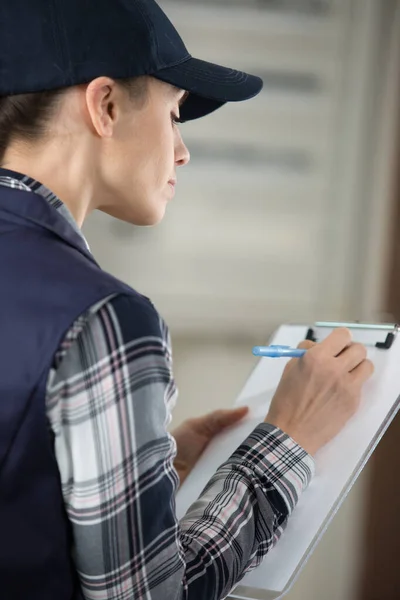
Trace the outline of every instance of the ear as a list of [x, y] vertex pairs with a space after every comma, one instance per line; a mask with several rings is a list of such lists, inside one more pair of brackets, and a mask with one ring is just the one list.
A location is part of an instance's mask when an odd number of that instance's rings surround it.
[[117, 87], [116, 83], [113, 79], [106, 77], [99, 77], [94, 80], [87, 86], [86, 93], [86, 105], [89, 117], [96, 133], [101, 137], [112, 137], [117, 117]]

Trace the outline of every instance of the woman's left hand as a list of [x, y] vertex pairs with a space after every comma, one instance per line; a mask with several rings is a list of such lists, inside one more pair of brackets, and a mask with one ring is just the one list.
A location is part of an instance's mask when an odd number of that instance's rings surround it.
[[195, 465], [200, 456], [210, 442], [214, 437], [225, 429], [240, 421], [248, 412], [248, 407], [242, 407], [232, 410], [218, 410], [198, 418], [193, 418], [186, 421], [172, 432], [177, 444], [177, 454], [174, 464], [182, 484]]

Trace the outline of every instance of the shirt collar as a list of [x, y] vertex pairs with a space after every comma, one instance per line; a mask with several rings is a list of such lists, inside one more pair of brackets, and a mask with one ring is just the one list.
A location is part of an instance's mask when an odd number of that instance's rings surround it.
[[55, 209], [62, 215], [84, 242], [86, 248], [90, 251], [89, 245], [86, 239], [66, 205], [50, 190], [45, 186], [36, 180], [25, 175], [8, 169], [0, 168], [0, 185], [25, 191], [30, 191], [40, 195], [45, 199], [47, 203]]

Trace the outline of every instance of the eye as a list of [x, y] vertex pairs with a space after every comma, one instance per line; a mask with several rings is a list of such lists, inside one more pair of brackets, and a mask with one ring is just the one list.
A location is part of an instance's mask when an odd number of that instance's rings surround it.
[[178, 125], [180, 122], [180, 117], [174, 113], [171, 113], [171, 120], [173, 125]]

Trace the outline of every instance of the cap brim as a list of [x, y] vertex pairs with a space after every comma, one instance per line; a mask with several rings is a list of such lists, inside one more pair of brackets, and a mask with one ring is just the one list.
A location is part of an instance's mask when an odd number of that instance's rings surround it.
[[235, 102], [247, 100], [257, 95], [263, 87], [263, 81], [259, 77], [190, 57], [189, 59], [177, 65], [161, 70], [154, 74], [156, 78], [189, 92], [189, 96], [182, 106], [180, 112], [181, 120], [186, 121], [196, 119], [211, 113], [227, 102]]

